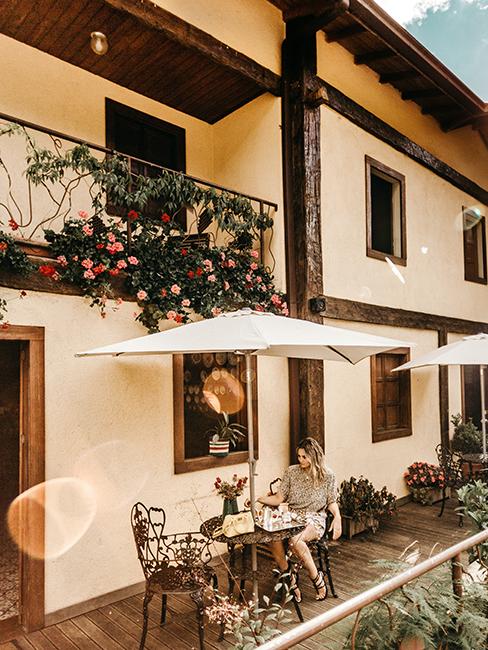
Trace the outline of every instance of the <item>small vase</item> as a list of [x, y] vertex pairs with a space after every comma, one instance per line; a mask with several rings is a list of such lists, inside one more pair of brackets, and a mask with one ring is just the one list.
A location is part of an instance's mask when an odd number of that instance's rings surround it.
[[209, 442], [209, 454], [216, 457], [226, 457], [229, 453], [229, 441], [227, 440], [221, 441], [223, 440], [219, 440], [215, 441], [211, 440]]
[[229, 498], [224, 498], [223, 505], [223, 517], [224, 517], [229, 514], [237, 514], [239, 511], [237, 500], [236, 498], [228, 499]]

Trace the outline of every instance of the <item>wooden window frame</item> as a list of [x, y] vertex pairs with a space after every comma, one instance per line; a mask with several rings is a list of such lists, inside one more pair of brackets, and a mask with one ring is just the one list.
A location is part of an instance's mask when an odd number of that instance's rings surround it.
[[[0, 329], [0, 340], [21, 342], [21, 383], [20, 387], [21, 409], [20, 433], [21, 437], [20, 467], [20, 493], [45, 481], [45, 388], [44, 327], [35, 327], [10, 325], [6, 330]], [[21, 584], [20, 623], [25, 631], [34, 631], [44, 627], [45, 615], [45, 597], [44, 590], [45, 570], [44, 561], [22, 553], [20, 557]], [[30, 535], [36, 534], [36, 548], [43, 549], [45, 540], [45, 525], [44, 516], [37, 507], [33, 514], [39, 517], [34, 520], [30, 512]]]
[[[183, 392], [184, 378], [184, 362], [183, 355], [174, 355], [173, 356], [173, 393], [174, 415], [174, 474], [179, 474], [212, 468], [216, 468], [248, 462], [248, 451], [235, 451], [222, 458], [213, 457], [209, 455], [190, 459], [185, 458], [184, 419], [184, 396]], [[254, 447], [255, 459], [259, 457], [258, 411], [257, 370], [257, 359], [253, 356], [252, 363], [255, 379], [253, 383], [252, 392], [253, 414]]]
[[[371, 392], [372, 443], [406, 437], [413, 435], [411, 411], [411, 390], [410, 371], [402, 371], [405, 375], [404, 379], [408, 393], [408, 399], [406, 407], [408, 426], [396, 429], [378, 431], [377, 412], [377, 388], [376, 365], [376, 357], [382, 355], [374, 355], [370, 360]], [[398, 348], [388, 351], [382, 354], [389, 354], [401, 355], [406, 358], [397, 365], [400, 365], [410, 359], [409, 348]]]
[[[406, 225], [406, 183], [405, 176], [371, 157], [366, 154], [365, 159], [366, 189], [366, 256], [384, 261], [387, 256], [395, 264], [403, 266], [407, 266], [407, 248]], [[386, 253], [373, 248], [372, 207], [371, 182], [371, 169], [376, 170], [389, 177], [394, 181], [399, 182], [400, 192], [400, 228], [401, 256]]]
[[485, 285], [488, 284], [487, 271], [486, 246], [486, 223], [485, 216], [480, 217], [482, 243], [483, 267], [483, 277], [469, 275], [466, 265], [466, 241], [464, 224], [465, 214], [468, 210], [464, 205], [462, 209], [463, 227], [463, 250], [464, 272], [464, 279], [467, 281]]

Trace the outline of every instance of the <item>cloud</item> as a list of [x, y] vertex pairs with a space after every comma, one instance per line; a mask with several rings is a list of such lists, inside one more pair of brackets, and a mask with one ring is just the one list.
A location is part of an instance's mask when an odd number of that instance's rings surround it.
[[[398, 22], [403, 25], [413, 22], [417, 22], [425, 18], [428, 12], [445, 11], [449, 10], [453, 4], [452, 0], [376, 0], [377, 3]], [[487, 0], [461, 0], [461, 3], [470, 4], [477, 4], [480, 9], [487, 9], [488, 5]]]

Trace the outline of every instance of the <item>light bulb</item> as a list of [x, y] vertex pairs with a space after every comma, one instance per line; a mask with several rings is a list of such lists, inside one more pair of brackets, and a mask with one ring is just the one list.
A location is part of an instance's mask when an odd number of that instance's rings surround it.
[[91, 40], [90, 44], [92, 51], [96, 54], [100, 56], [104, 55], [108, 50], [108, 42], [107, 38], [104, 33], [96, 31], [91, 33]]

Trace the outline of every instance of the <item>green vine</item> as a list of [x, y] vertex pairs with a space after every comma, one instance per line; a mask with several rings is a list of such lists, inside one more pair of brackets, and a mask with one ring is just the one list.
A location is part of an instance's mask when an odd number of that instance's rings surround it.
[[[6, 233], [0, 231], [0, 270], [21, 275], [27, 275], [33, 271], [35, 267], [30, 263], [26, 255], [20, 248], [17, 240]], [[0, 298], [0, 324], [5, 327], [5, 319], [8, 309], [7, 305], [8, 301], [4, 298]], [[27, 294], [22, 290], [19, 297], [23, 297]]]

